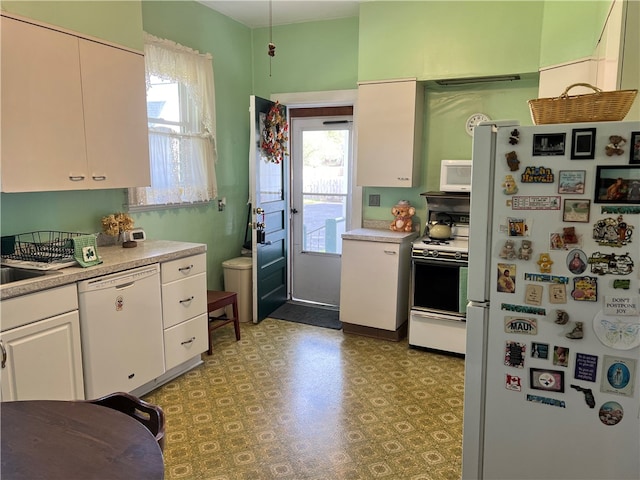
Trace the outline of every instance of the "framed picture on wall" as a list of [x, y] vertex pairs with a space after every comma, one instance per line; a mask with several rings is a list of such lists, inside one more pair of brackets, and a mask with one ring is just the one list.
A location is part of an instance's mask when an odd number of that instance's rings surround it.
[[640, 205], [640, 164], [638, 165], [598, 166], [596, 172], [594, 199], [594, 203], [608, 203], [631, 204]]
[[578, 160], [595, 159], [595, 138], [596, 128], [584, 128], [582, 129], [572, 129], [572, 135], [571, 154], [570, 158], [573, 160]]
[[558, 193], [563, 194], [585, 194], [585, 184], [586, 170], [559, 170], [558, 189]]
[[640, 164], [640, 132], [631, 132], [630, 149], [630, 164]]

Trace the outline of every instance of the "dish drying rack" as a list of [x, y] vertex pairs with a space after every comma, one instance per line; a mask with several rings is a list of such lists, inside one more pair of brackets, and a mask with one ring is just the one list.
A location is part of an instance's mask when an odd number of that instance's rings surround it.
[[1, 252], [2, 264], [20, 267], [45, 270], [62, 268], [76, 264], [74, 257], [74, 238], [86, 234], [73, 232], [47, 231], [35, 231], [32, 232], [2, 237]]

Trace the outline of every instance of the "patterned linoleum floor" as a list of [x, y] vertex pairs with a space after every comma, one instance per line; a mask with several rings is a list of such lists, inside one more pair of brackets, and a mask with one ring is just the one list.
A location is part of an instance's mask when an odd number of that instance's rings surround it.
[[463, 359], [408, 348], [407, 342], [392, 342], [345, 334], [339, 331], [268, 318], [259, 324], [242, 324], [242, 340], [236, 343], [232, 326], [214, 331], [214, 352], [212, 356], [203, 355], [204, 364], [145, 396], [145, 400], [161, 405], [166, 414], [165, 479], [258, 480], [283, 479], [307, 480], [406, 479], [460, 479], [464, 368]]

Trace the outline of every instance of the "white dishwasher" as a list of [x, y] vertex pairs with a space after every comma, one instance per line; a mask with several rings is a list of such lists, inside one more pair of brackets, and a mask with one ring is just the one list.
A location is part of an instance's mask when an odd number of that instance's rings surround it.
[[80, 321], [86, 398], [94, 399], [115, 391], [129, 392], [164, 373], [164, 348], [159, 265], [155, 264], [78, 282]]

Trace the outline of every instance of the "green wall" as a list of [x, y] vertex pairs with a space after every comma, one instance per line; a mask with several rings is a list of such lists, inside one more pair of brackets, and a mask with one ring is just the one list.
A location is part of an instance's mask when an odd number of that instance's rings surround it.
[[[444, 158], [471, 158], [471, 139], [464, 131], [464, 121], [474, 112], [483, 112], [495, 119], [518, 119], [524, 124], [531, 124], [526, 100], [537, 97], [537, 68], [592, 54], [611, 1], [490, 1], [362, 2], [360, 17], [273, 27], [273, 40], [277, 47], [269, 76], [269, 58], [266, 53], [270, 29], [250, 29], [194, 1], [143, 1], [61, 2], [2, 1], [2, 9], [141, 50], [143, 28], [150, 33], [213, 55], [216, 94], [218, 149], [217, 167], [219, 195], [227, 198], [227, 210], [219, 213], [215, 205], [163, 210], [133, 214], [137, 226], [144, 227], [150, 238], [200, 242], [208, 244], [209, 289], [222, 287], [222, 261], [239, 255], [244, 235], [248, 195], [249, 95], [254, 94], [268, 98], [271, 94], [349, 89], [357, 88], [357, 81], [414, 77], [426, 83], [422, 182], [414, 189], [365, 189], [365, 219], [391, 219], [390, 209], [399, 199], [409, 199], [418, 209], [418, 216], [423, 222], [425, 206], [420, 193], [438, 187], [439, 161]], [[101, 216], [123, 209], [125, 190], [0, 194], [2, 235], [44, 229], [97, 232]], [[436, 88], [431, 79], [497, 74], [527, 73], [523, 80], [514, 83], [454, 88]], [[381, 193], [382, 207], [366, 207], [369, 193]]]
[[[281, 93], [337, 90], [357, 88], [358, 50], [358, 19], [354, 17], [328, 21], [311, 22], [282, 26], [273, 28], [273, 42], [276, 46], [276, 55], [272, 59], [267, 54], [267, 46], [269, 42], [269, 28], [264, 28], [252, 30], [254, 93], [265, 98], [274, 93]], [[269, 64], [271, 60], [271, 75]]]
[[358, 77], [359, 81], [412, 77], [422, 80], [493, 75], [497, 74], [537, 72], [539, 56], [543, 2], [510, 1], [436, 1], [410, 2], [364, 2], [360, 8], [360, 24]]

